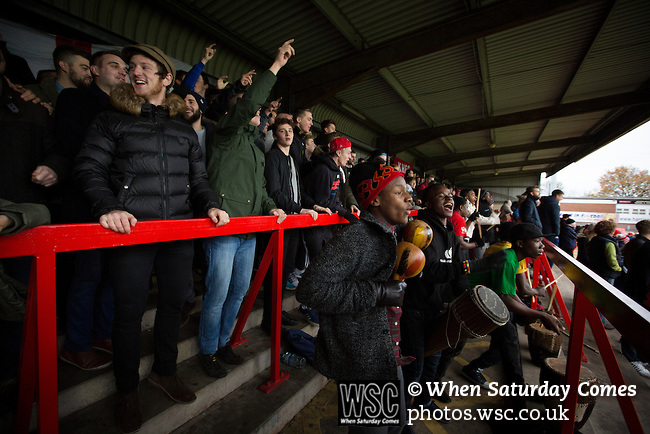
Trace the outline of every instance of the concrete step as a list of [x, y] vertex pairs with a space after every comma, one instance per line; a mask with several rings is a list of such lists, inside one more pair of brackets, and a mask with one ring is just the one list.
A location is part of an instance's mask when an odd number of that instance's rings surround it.
[[[188, 405], [177, 404], [170, 399], [160, 390], [152, 386], [145, 380], [140, 383], [141, 405], [145, 421], [140, 432], [145, 433], [154, 433], [169, 432], [181, 426], [206, 411], [214, 404], [233, 392], [237, 392], [242, 386], [258, 376], [270, 366], [270, 338], [258, 326], [243, 334], [249, 340], [236, 348], [237, 353], [244, 357], [245, 361], [241, 366], [224, 365], [229, 372], [225, 378], [215, 379], [207, 376], [201, 367], [197, 355], [192, 356], [179, 364], [178, 373], [183, 380], [197, 395], [197, 401]], [[91, 429], [94, 434], [117, 432], [114, 420], [115, 392], [77, 411], [61, 420], [60, 429], [62, 433], [86, 433]], [[316, 334], [316, 328], [303, 321], [297, 326], [309, 333]], [[268, 375], [260, 375], [259, 384], [268, 379]], [[295, 310], [292, 316], [297, 316]]]
[[302, 369], [282, 365], [281, 370], [289, 374], [289, 378], [274, 389], [269, 393], [263, 393], [257, 388], [269, 378], [269, 369], [262, 372], [201, 414], [174, 430], [173, 434], [212, 434], [216, 432], [231, 433], [278, 433], [327, 384], [328, 380], [309, 365]]
[[[59, 415], [61, 419], [92, 404], [104, 399], [115, 393], [115, 382], [112, 367], [99, 371], [83, 371], [73, 366], [59, 360], [58, 366], [59, 394]], [[178, 364], [199, 354], [197, 338], [200, 316], [201, 299], [197, 296], [197, 305], [188, 323], [180, 329], [178, 348]], [[153, 320], [148, 327], [141, 332], [141, 356], [139, 373], [141, 380], [147, 377], [153, 364]], [[243, 334], [255, 328], [259, 329], [263, 312], [262, 294], [257, 299], [244, 328]], [[290, 314], [305, 326], [304, 317], [296, 309], [300, 305], [295, 299], [294, 292], [284, 291], [282, 310], [295, 311]], [[154, 318], [156, 308], [148, 309], [143, 320], [143, 325], [147, 317]], [[35, 429], [36, 425], [36, 404], [34, 404], [31, 427]]]

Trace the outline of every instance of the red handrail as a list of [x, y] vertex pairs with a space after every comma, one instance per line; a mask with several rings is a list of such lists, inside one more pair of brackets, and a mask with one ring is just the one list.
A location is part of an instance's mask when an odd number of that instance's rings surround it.
[[39, 432], [58, 433], [58, 411], [55, 258], [55, 253], [110, 247], [269, 231], [275, 232], [269, 245], [274, 265], [273, 293], [274, 297], [272, 320], [274, 332], [272, 353], [278, 360], [272, 361], [272, 373], [276, 371], [279, 377], [279, 359], [280, 285], [282, 265], [282, 239], [284, 230], [289, 229], [347, 223], [345, 219], [335, 214], [329, 215], [321, 214], [316, 222], [308, 215], [290, 215], [279, 225], [274, 216], [247, 217], [232, 218], [227, 225], [216, 228], [209, 219], [193, 219], [138, 222], [129, 234], [119, 234], [103, 228], [98, 224], [52, 225], [41, 226], [15, 235], [0, 238], [0, 259], [9, 257], [34, 256], [31, 274], [24, 324], [16, 424], [16, 432], [28, 433], [32, 407], [35, 397], [37, 403]]
[[[550, 259], [561, 268], [565, 275], [571, 279], [575, 286], [567, 361], [566, 384], [571, 387], [563, 408], [568, 409], [567, 420], [562, 423], [562, 434], [573, 433], [578, 393], [579, 377], [586, 322], [588, 320], [612, 385], [620, 386], [626, 384], [615, 357], [611, 344], [600, 319], [597, 309], [601, 311], [606, 317], [635, 347], [640, 354], [650, 354], [650, 347], [647, 337], [650, 332], [650, 313], [644, 308], [556, 246], [544, 238], [545, 250]], [[644, 432], [631, 397], [618, 395], [618, 402], [629, 430], [633, 433], [640, 433]]]

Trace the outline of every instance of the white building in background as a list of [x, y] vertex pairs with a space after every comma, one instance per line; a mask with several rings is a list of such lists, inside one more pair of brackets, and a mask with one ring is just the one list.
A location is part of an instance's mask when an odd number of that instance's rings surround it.
[[650, 198], [642, 198], [632, 199], [624, 198], [620, 199], [600, 198], [565, 198], [560, 204], [562, 214], [570, 214], [572, 219], [576, 221], [578, 225], [583, 225], [600, 221], [606, 219], [612, 219], [616, 222], [618, 227], [622, 227], [629, 232], [636, 232], [635, 224], [641, 220], [650, 219]]

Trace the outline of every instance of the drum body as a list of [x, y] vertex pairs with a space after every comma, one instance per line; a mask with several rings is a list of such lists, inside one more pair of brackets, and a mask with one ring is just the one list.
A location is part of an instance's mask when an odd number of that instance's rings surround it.
[[[546, 381], [551, 385], [566, 385], [566, 359], [546, 358], [543, 363], [540, 372], [540, 386]], [[575, 429], [578, 430], [585, 424], [594, 408], [596, 401], [596, 396], [589, 395], [585, 396], [578, 394], [575, 421]], [[590, 387], [598, 384], [597, 378], [586, 366], [581, 366], [579, 378], [579, 383], [588, 383]], [[563, 404], [559, 396], [548, 396], [544, 398], [544, 404], [547, 409], [556, 409]]]
[[447, 313], [437, 321], [433, 328], [432, 333], [427, 340], [425, 351], [425, 355], [430, 355], [447, 348], [454, 348], [461, 342], [469, 338], [483, 337], [507, 322], [509, 318], [509, 311], [499, 296], [489, 288], [478, 284], [452, 302]]
[[427, 248], [433, 239], [433, 232], [430, 226], [426, 222], [416, 219], [408, 223], [404, 228], [402, 234], [402, 238], [406, 241], [412, 243], [423, 250]]
[[543, 324], [539, 322], [531, 323], [526, 326], [526, 332], [528, 336], [528, 340], [530, 355], [533, 363], [538, 366], [542, 366], [545, 358], [557, 358], [561, 349], [562, 337], [553, 331], [545, 328]]

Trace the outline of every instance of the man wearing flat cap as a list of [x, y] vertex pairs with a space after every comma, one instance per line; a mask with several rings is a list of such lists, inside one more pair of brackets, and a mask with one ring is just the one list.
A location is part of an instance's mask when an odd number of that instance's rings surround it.
[[[175, 66], [158, 47], [141, 44], [123, 48], [122, 56], [129, 66], [130, 84], [125, 84], [111, 91], [111, 103], [116, 110], [101, 113], [93, 121], [77, 159], [74, 174], [102, 227], [127, 236], [139, 220], [185, 219], [193, 217], [192, 200], [196, 208], [203, 210], [218, 227], [229, 221], [227, 213], [217, 208], [216, 197], [210, 188], [197, 137], [189, 124], [175, 115], [185, 112], [185, 104], [178, 95], [167, 94], [167, 88], [174, 82]], [[185, 289], [192, 264], [193, 249], [191, 240], [174, 241], [127, 246], [110, 249], [108, 259], [114, 295], [115, 311], [112, 340], [114, 371], [118, 393], [116, 418], [119, 430], [124, 433], [137, 431], [143, 423], [138, 394], [140, 349], [140, 325], [147, 301], [151, 271], [155, 266], [158, 285], [158, 302], [154, 330], [154, 361], [149, 381], [178, 403], [192, 403], [197, 396], [176, 376], [177, 341], [182, 309], [186, 299]]]

